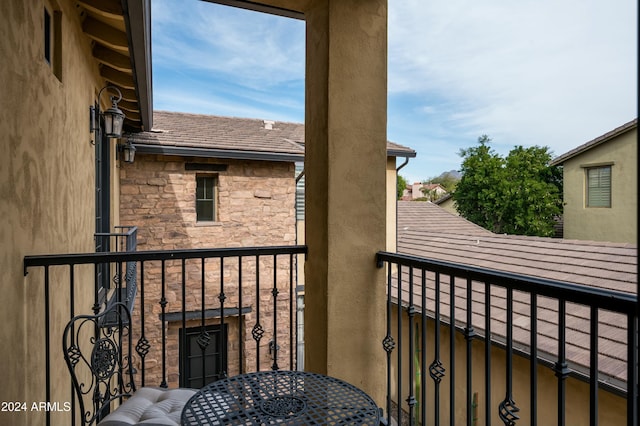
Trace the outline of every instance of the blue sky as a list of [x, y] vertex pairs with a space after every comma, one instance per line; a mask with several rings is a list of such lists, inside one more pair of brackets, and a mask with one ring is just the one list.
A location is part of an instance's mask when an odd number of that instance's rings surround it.
[[[418, 155], [399, 173], [412, 181], [423, 180], [460, 167], [459, 149], [474, 146], [480, 134], [490, 135], [493, 148], [504, 156], [515, 146], [547, 146], [557, 156], [637, 117], [638, 77], [638, 5], [636, 0], [484, 0], [389, 0], [388, 97], [388, 139], [415, 149]], [[152, 0], [153, 109], [294, 122], [304, 122], [304, 22], [193, 0]]]

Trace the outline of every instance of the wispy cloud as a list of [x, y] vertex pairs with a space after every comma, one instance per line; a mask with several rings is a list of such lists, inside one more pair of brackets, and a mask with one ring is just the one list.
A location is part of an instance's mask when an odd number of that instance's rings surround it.
[[[258, 89], [304, 80], [304, 23], [294, 20], [231, 8], [194, 0], [182, 1], [177, 7], [175, 2], [164, 0], [154, 0], [153, 7], [154, 17], [154, 67], [175, 67], [226, 76], [230, 79], [247, 87]], [[184, 7], [184, 3], [188, 3], [188, 7]], [[291, 37], [292, 33], [298, 37]]]
[[[550, 146], [560, 154], [637, 116], [637, 3], [629, 0], [552, 2], [526, 0], [511, 2], [500, 1], [438, 0], [427, 2], [408, 0], [390, 4], [389, 35], [389, 82], [390, 98], [421, 98], [425, 120], [438, 116], [441, 123], [448, 123], [453, 134], [472, 136], [466, 144], [472, 145], [480, 134], [487, 133], [507, 150], [517, 144]], [[447, 108], [433, 110], [433, 98], [450, 100]], [[413, 143], [427, 149], [431, 135], [429, 129], [424, 130], [424, 140]], [[390, 116], [390, 133], [394, 124]]]
[[[516, 145], [548, 145], [557, 156], [637, 116], [638, 6], [634, 0], [520, 0], [516, 1], [494, 0], [404, 0], [389, 2], [388, 139], [415, 148], [418, 154], [403, 171], [411, 180], [420, 180], [460, 166], [459, 149], [474, 145], [479, 135], [489, 134], [497, 151], [505, 154]], [[222, 6], [198, 0], [152, 0], [153, 27], [154, 108], [291, 121], [304, 120], [304, 22]]]

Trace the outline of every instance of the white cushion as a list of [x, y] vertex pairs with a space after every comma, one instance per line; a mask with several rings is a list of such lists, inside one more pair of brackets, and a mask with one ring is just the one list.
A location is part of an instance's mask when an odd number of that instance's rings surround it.
[[125, 426], [134, 425], [157, 426], [179, 426], [181, 413], [184, 406], [191, 396], [195, 394], [198, 390], [185, 388], [171, 389], [144, 387], [137, 390], [132, 396], [100, 422], [98, 426]]

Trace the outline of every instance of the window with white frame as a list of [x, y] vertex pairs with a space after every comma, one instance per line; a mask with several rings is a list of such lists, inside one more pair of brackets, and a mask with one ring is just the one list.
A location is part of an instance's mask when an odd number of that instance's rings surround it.
[[611, 207], [611, 165], [605, 166], [586, 168], [586, 207], [602, 207], [607, 208]]

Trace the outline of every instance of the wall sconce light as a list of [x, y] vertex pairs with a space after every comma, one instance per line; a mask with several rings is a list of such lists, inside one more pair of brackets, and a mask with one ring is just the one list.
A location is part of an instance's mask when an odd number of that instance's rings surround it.
[[124, 162], [128, 163], [132, 163], [134, 162], [135, 154], [136, 149], [129, 139], [128, 139], [126, 144], [119, 144], [118, 147], [118, 151], [123, 153], [122, 154], [122, 158]]
[[[125, 114], [118, 108], [117, 104], [122, 99], [122, 95], [119, 89], [114, 86], [105, 86], [99, 91], [97, 106], [90, 106], [90, 130], [97, 133], [100, 128], [100, 118], [104, 118], [104, 135], [109, 138], [120, 138], [122, 135], [123, 125]], [[100, 97], [105, 89], [109, 89], [113, 91], [117, 92], [118, 96], [110, 96], [112, 106], [102, 113], [100, 110]], [[91, 143], [95, 145], [95, 140]]]

